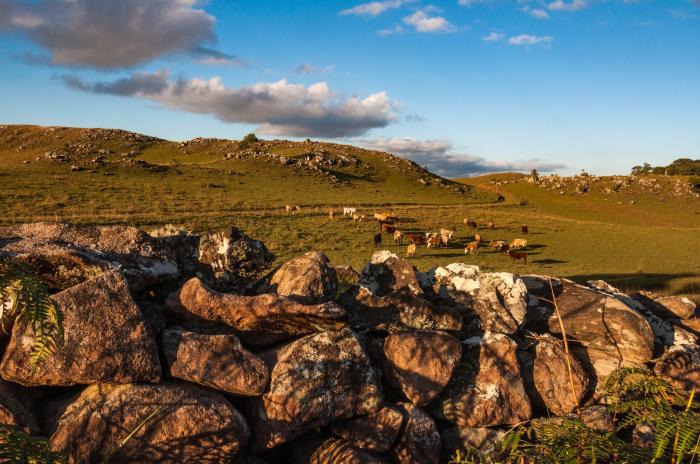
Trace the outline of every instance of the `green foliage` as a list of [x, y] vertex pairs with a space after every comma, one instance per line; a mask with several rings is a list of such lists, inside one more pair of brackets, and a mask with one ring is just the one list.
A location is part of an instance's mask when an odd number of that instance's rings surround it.
[[240, 143], [239, 141], [238, 147], [239, 149], [244, 150], [249, 148], [260, 140], [257, 137], [254, 133], [250, 133], [243, 137], [243, 138]]
[[[700, 453], [700, 403], [695, 401], [694, 394], [675, 388], [645, 368], [623, 368], [611, 373], [602, 389], [613, 420], [613, 429], [606, 431], [591, 429], [576, 415], [546, 419], [535, 419], [525, 424], [517, 426], [507, 433], [498, 445], [498, 456], [484, 456], [472, 449], [465, 456], [458, 451], [451, 462], [455, 464], [471, 464], [494, 463], [504, 464], [527, 463], [559, 464], [570, 463], [619, 463], [632, 464], [653, 463], [678, 464], [694, 462]], [[634, 426], [643, 422], [650, 426], [654, 436], [652, 445], [646, 447], [635, 443], [631, 438]]]
[[20, 267], [12, 263], [7, 259], [0, 259], [0, 321], [3, 331], [7, 332], [12, 323], [19, 318], [25, 322], [34, 335], [34, 342], [30, 355], [31, 363], [35, 366], [54, 353], [57, 347], [63, 340], [63, 314], [57, 303], [50, 298], [45, 284]]
[[49, 447], [47, 440], [42, 437], [36, 437], [28, 435], [12, 425], [0, 424], [0, 462], [10, 464], [61, 464], [65, 462], [64, 458], [60, 453], [52, 452]]
[[637, 166], [633, 167], [631, 172], [633, 175], [654, 174], [693, 176], [700, 175], [700, 160], [696, 160], [685, 158], [681, 158], [674, 161], [667, 166], [662, 166], [652, 167], [649, 163], [645, 163], [641, 166]]

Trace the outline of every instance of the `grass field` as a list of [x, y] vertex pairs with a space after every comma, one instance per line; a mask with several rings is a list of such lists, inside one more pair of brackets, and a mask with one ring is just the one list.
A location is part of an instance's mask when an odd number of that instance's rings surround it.
[[[420, 270], [457, 261], [476, 264], [485, 269], [564, 276], [580, 280], [602, 278], [625, 290], [647, 288], [666, 293], [689, 295], [700, 302], [700, 201], [694, 196], [672, 196], [672, 179], [660, 178], [665, 188], [658, 194], [633, 187], [611, 197], [595, 189], [585, 195], [548, 191], [523, 181], [494, 186], [489, 179], [514, 180], [518, 175], [489, 176], [463, 180], [464, 185], [442, 180], [401, 159], [348, 146], [317, 143], [265, 142], [260, 150], [300, 161], [310, 153], [321, 154], [325, 160], [351, 159], [351, 164], [322, 165], [320, 171], [275, 162], [260, 156], [223, 157], [225, 153], [241, 149], [232, 141], [203, 141], [185, 146], [173, 142], [150, 140], [125, 145], [122, 134], [113, 137], [78, 129], [49, 130], [27, 126], [0, 126], [0, 224], [45, 220], [132, 224], [149, 228], [171, 223], [197, 230], [216, 229], [231, 224], [264, 241], [281, 261], [310, 250], [324, 250], [335, 264], [350, 264], [358, 270], [372, 254], [372, 237], [377, 231], [377, 223], [369, 219], [374, 212], [391, 210], [401, 217], [400, 228], [406, 231], [436, 231], [442, 227], [456, 230], [456, 240], [448, 248], [420, 250], [414, 262]], [[520, 238], [520, 225], [528, 224], [530, 263], [526, 266], [484, 247], [478, 255], [465, 255], [462, 248], [474, 235], [461, 222], [467, 216], [482, 224], [493, 220], [498, 229], [479, 231], [486, 240]], [[74, 146], [70, 161], [61, 163], [45, 159], [45, 153]], [[340, 214], [342, 206], [356, 206], [369, 220], [358, 224]], [[293, 216], [284, 213], [284, 204], [301, 204], [302, 210]], [[405, 252], [386, 236], [383, 246], [397, 253]], [[99, 163], [91, 161], [98, 150], [107, 150]], [[326, 213], [331, 206], [337, 213], [332, 222]], [[502, 203], [495, 200], [499, 194], [506, 198]]]

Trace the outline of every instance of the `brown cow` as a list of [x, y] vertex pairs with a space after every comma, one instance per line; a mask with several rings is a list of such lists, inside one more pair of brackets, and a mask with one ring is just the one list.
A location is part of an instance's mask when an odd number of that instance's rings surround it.
[[407, 250], [406, 254], [407, 258], [414, 258], [416, 254], [417, 250], [417, 245], [415, 244], [410, 244], [407, 246]]
[[496, 225], [492, 221], [488, 221], [487, 226], [488, 229], [494, 230], [496, 229]]
[[424, 234], [408, 234], [408, 238], [409, 244], [413, 244], [422, 245], [427, 243], [427, 240]]
[[473, 252], [477, 254], [479, 254], [478, 252], [479, 242], [475, 241], [471, 241], [465, 248], [465, 253], [472, 254]]
[[393, 235], [396, 230], [396, 226], [386, 223], [381, 223], [380, 228], [381, 232], [384, 233], [388, 235]]
[[328, 215], [331, 220], [333, 220], [335, 216], [335, 213], [333, 209], [329, 209], [328, 211]]
[[508, 247], [508, 243], [504, 240], [491, 240], [490, 244], [489, 244], [491, 248], [493, 248], [498, 251], [502, 250], [504, 246], [505, 247]]
[[478, 225], [475, 220], [467, 219], [466, 218], [465, 223], [469, 229], [474, 229], [478, 230]]
[[528, 234], [529, 232], [528, 226], [526, 225], [521, 225], [521, 233], [524, 234]]
[[526, 252], [521, 252], [510, 250], [509, 252], [508, 250], [508, 255], [512, 258], [514, 262], [518, 260], [523, 260], [524, 264], [527, 265], [528, 253]]
[[480, 234], [475, 234], [474, 239], [477, 242], [481, 242], [482, 240], [482, 238]]
[[440, 247], [443, 243], [443, 242], [442, 238], [438, 235], [428, 238], [428, 240], [427, 247], [430, 248], [431, 246]]
[[393, 238], [396, 244], [401, 245], [402, 245], [403, 239], [403, 232], [399, 230], [395, 230], [393, 234]]

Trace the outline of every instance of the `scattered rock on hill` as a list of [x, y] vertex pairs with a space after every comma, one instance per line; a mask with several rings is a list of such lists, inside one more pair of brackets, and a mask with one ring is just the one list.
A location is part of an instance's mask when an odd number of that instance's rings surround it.
[[696, 306], [694, 302], [688, 298], [676, 296], [660, 296], [651, 292], [643, 291], [639, 291], [629, 296], [659, 316], [665, 318], [671, 318], [690, 319], [694, 317], [696, 312]]
[[[164, 383], [160, 384], [94, 385], [85, 389], [75, 400], [60, 408], [58, 416], [49, 418], [51, 434], [50, 445], [53, 450], [66, 453], [68, 464], [92, 462], [175, 463], [189, 462], [208, 463], [227, 463], [238, 453], [245, 448], [250, 432], [244, 417], [219, 394], [183, 384]], [[135, 434], [125, 441], [130, 432], [135, 430]]]
[[167, 303], [171, 310], [185, 315], [198, 317], [208, 321], [222, 322], [232, 327], [249, 343], [255, 345], [268, 345], [277, 341], [322, 330], [338, 330], [346, 325], [347, 315], [341, 306], [332, 301], [313, 305], [305, 305], [287, 297], [274, 294], [266, 294], [254, 296], [243, 296], [216, 292], [208, 287], [197, 277], [186, 282], [180, 289], [169, 296]]
[[207, 386], [236, 395], [252, 396], [264, 394], [269, 378], [269, 370], [262, 359], [245, 349], [234, 334], [218, 334], [212, 335], [195, 333], [178, 328], [164, 330], [162, 337], [162, 344], [168, 370], [171, 376]]
[[116, 269], [57, 294], [53, 298], [64, 313], [63, 325], [65, 334], [64, 343], [43, 362], [34, 367], [30, 361], [30, 354], [35, 338], [24, 319], [15, 322], [11, 339], [0, 365], [0, 374], [5, 379], [27, 386], [88, 384], [95, 383], [125, 383], [141, 381], [156, 382], [160, 379], [161, 372], [156, 341], [145, 321], [141, 312], [131, 297], [125, 278]]
[[261, 451], [278, 446], [314, 428], [326, 425], [337, 419], [373, 413], [379, 410], [381, 400], [373, 372], [367, 358], [356, 337], [348, 328], [338, 332], [327, 332], [311, 335], [269, 352], [263, 355], [271, 368], [271, 378], [269, 391], [261, 397], [255, 399], [252, 411], [253, 426], [256, 432], [254, 450]]
[[338, 285], [335, 269], [331, 266], [329, 258], [325, 254], [317, 252], [310, 252], [285, 263], [275, 272], [270, 281], [270, 289], [280, 295], [289, 296], [306, 303], [319, 303], [331, 300], [336, 296]]
[[446, 386], [461, 358], [461, 345], [457, 339], [448, 334], [437, 331], [410, 331], [393, 334], [387, 337], [384, 346], [384, 352], [388, 361], [389, 373], [396, 380], [406, 397], [415, 405], [424, 406], [431, 402]]

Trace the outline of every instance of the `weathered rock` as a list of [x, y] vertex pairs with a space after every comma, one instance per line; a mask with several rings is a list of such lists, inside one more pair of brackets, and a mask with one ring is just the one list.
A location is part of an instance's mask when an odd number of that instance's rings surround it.
[[28, 406], [27, 392], [22, 391], [22, 387], [0, 380], [0, 424], [15, 426], [26, 433], [33, 434], [39, 433], [36, 418]]
[[408, 399], [414, 404], [420, 406], [425, 406], [440, 394], [449, 381], [455, 368], [459, 363], [461, 356], [461, 344], [457, 339], [448, 334], [437, 331], [411, 331], [390, 335], [385, 339], [384, 350], [389, 366], [389, 375], [393, 376]]
[[[95, 385], [88, 387], [72, 402], [59, 409], [59, 416], [50, 418], [50, 445], [52, 450], [65, 453], [68, 463], [107, 462], [132, 463], [178, 463], [187, 462], [210, 463], [227, 463], [245, 447], [250, 432], [244, 417], [219, 394], [183, 384], [162, 383], [157, 384]], [[136, 430], [128, 441], [124, 442], [126, 436]]]
[[671, 318], [690, 319], [694, 317], [696, 312], [696, 304], [691, 300], [687, 298], [678, 296], [660, 296], [651, 292], [641, 291], [630, 295], [631, 298], [637, 301], [656, 314], [660, 317], [665, 318]]
[[655, 365], [655, 373], [676, 387], [687, 390], [695, 389], [696, 393], [700, 393], [700, 346], [696, 345], [679, 345], [671, 348], [659, 359]]
[[222, 322], [234, 328], [247, 344], [266, 345], [281, 340], [322, 330], [338, 330], [346, 325], [347, 315], [343, 308], [333, 301], [314, 305], [305, 305], [290, 298], [274, 294], [266, 294], [254, 296], [244, 296], [219, 293], [209, 288], [197, 277], [186, 282], [180, 289], [169, 296], [167, 306], [174, 311], [190, 316], [195, 316], [209, 321]]
[[399, 464], [426, 463], [438, 463], [440, 458], [441, 444], [441, 439], [436, 425], [432, 418], [422, 409], [410, 403], [400, 403], [396, 405], [403, 413], [405, 417], [405, 426], [397, 442], [391, 451], [391, 455], [394, 461]]
[[340, 265], [335, 267], [338, 282], [347, 285], [358, 285], [360, 278], [360, 274], [352, 268], [352, 266]]
[[396, 440], [401, 430], [404, 420], [403, 412], [391, 406], [385, 406], [376, 413], [345, 420], [336, 421], [331, 425], [331, 429], [335, 434], [349, 442], [355, 447], [369, 450], [381, 453], [388, 451]]
[[373, 253], [371, 260], [363, 269], [359, 282], [360, 286], [367, 289], [370, 294], [381, 297], [403, 288], [406, 288], [416, 295], [422, 295], [423, 291], [416, 276], [416, 272], [411, 262], [399, 258], [395, 255], [385, 250]]
[[269, 369], [262, 359], [245, 349], [234, 334], [218, 334], [212, 335], [195, 333], [178, 328], [165, 330], [162, 336], [162, 345], [169, 372], [171, 376], [204, 385], [233, 394], [251, 396], [259, 395], [265, 392], [269, 379]]
[[587, 390], [589, 381], [587, 373], [575, 357], [571, 354], [567, 355], [563, 346], [563, 342], [549, 335], [545, 335], [537, 339], [536, 352], [534, 361], [533, 382], [536, 389], [545, 406], [556, 415], [564, 415], [570, 413], [579, 405]]
[[269, 392], [255, 400], [251, 418], [256, 432], [254, 448], [260, 451], [280, 445], [316, 427], [324, 426], [338, 419], [373, 413], [379, 410], [381, 401], [374, 375], [367, 358], [354, 334], [349, 329], [336, 332], [327, 332], [308, 336], [266, 353], [264, 357], [271, 368], [271, 378]]
[[318, 252], [310, 252], [285, 263], [275, 272], [270, 281], [270, 290], [280, 295], [289, 296], [307, 303], [318, 303], [332, 300], [336, 296], [338, 285], [335, 269], [331, 266], [329, 258], [325, 254]]
[[524, 387], [516, 354], [517, 344], [504, 334], [487, 333], [481, 338], [465, 340], [465, 351], [462, 355], [462, 361], [454, 373], [450, 382], [436, 402], [432, 403], [431, 409], [437, 417], [443, 418], [460, 426], [477, 427], [504, 424], [514, 424], [529, 419], [531, 415], [531, 405]]
[[124, 383], [143, 381], [158, 382], [161, 372], [156, 342], [141, 313], [131, 297], [127, 283], [119, 271], [109, 271], [97, 277], [52, 296], [63, 312], [64, 343], [50, 356], [33, 369], [30, 354], [36, 336], [24, 321], [17, 321], [13, 328], [12, 337], [0, 365], [0, 374], [4, 379], [27, 386], [88, 384], [101, 382]]
[[226, 231], [201, 236], [199, 244], [199, 260], [202, 264], [210, 266], [216, 280], [215, 288], [222, 291], [243, 293], [251, 287], [254, 281], [274, 260], [274, 256], [265, 246], [262, 242], [252, 239], [234, 227], [230, 227]]
[[340, 439], [331, 439], [326, 441], [315, 451], [310, 460], [310, 464], [384, 464], [386, 461], [366, 451], [354, 447], [349, 443]]
[[505, 431], [496, 430], [487, 428], [467, 427], [455, 427], [444, 430], [441, 434], [442, 448], [442, 457], [441, 462], [451, 462], [458, 450], [463, 457], [469, 452], [476, 451], [483, 455], [493, 457], [496, 455], [496, 447], [498, 443], [505, 435]]
[[[679, 328], [683, 330], [692, 334], [697, 337], [700, 337], [700, 317], [694, 317], [690, 319], [684, 319], [670, 318], [666, 321], [671, 324], [674, 329]], [[684, 344], [682, 343], [672, 343], [675, 344]]]
[[174, 255], [170, 249], [138, 228], [125, 226], [103, 226], [54, 223], [34, 223], [0, 228], [0, 254], [10, 257], [14, 261], [25, 266], [49, 286], [58, 289], [65, 289], [89, 279], [108, 269], [119, 269], [127, 279], [133, 289], [138, 289], [178, 277], [178, 270]]
[[[654, 335], [649, 324], [642, 315], [615, 297], [565, 279], [552, 279], [555, 296], [567, 336], [579, 341], [590, 351], [599, 351], [610, 357], [618, 359], [619, 365], [642, 365], [652, 359]], [[529, 294], [528, 323], [535, 327], [544, 324], [545, 329], [556, 334], [561, 334], [560, 322], [552, 304], [545, 300], [552, 300], [552, 295], [547, 278], [535, 276], [523, 276]]]
[[415, 294], [409, 289], [405, 287], [380, 297], [371, 294], [365, 287], [355, 287], [343, 294], [339, 300], [340, 304], [350, 312], [353, 326], [357, 327], [370, 328], [392, 331], [400, 331], [410, 329], [426, 329], [456, 332], [462, 329], [462, 316], [460, 311], [455, 308], [434, 304]]
[[591, 405], [591, 406], [580, 408], [578, 412], [578, 416], [584, 423], [588, 427], [594, 430], [605, 432], [613, 431], [613, 422], [610, 410], [605, 405]]
[[445, 267], [436, 268], [432, 273], [437, 284], [456, 302], [472, 310], [478, 314], [482, 331], [487, 331], [509, 334], [516, 333], [524, 323], [527, 306], [526, 300], [527, 290], [524, 283], [519, 277], [509, 273], [481, 273], [478, 267], [455, 262]]

